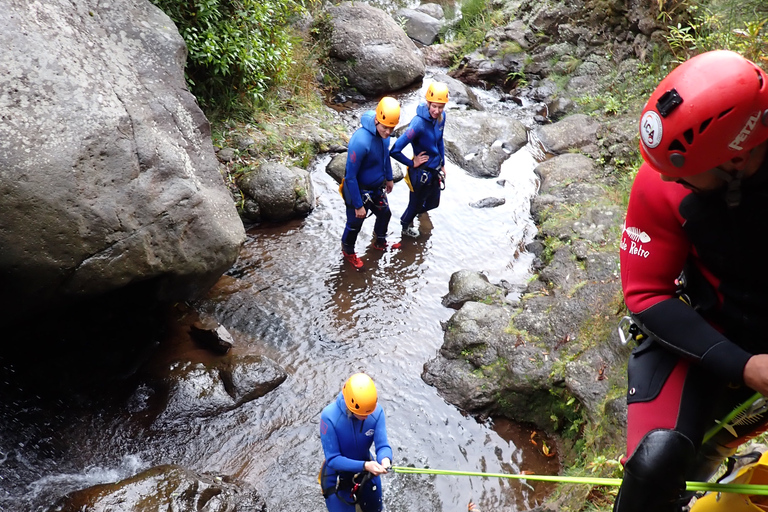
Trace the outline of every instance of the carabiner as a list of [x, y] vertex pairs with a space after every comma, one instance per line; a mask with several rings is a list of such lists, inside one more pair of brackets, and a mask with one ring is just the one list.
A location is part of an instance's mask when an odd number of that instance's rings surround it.
[[620, 340], [621, 345], [626, 346], [630, 338], [630, 328], [633, 324], [630, 316], [625, 316], [621, 318], [618, 324], [618, 333]]

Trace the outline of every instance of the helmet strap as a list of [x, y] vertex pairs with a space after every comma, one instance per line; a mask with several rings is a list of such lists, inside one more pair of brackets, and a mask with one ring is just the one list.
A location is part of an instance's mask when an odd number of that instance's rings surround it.
[[726, 203], [730, 209], [736, 207], [740, 204], [741, 196], [741, 182], [745, 172], [743, 169], [738, 170], [735, 176], [719, 168], [715, 168], [710, 171], [719, 178], [723, 180], [727, 183], [727, 188], [725, 197]]

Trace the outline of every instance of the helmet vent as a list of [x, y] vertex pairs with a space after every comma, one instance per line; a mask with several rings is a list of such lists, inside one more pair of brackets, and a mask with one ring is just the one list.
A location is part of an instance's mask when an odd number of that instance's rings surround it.
[[[677, 139], [675, 139], [669, 146], [668, 150], [671, 151], [677, 151], [682, 153], [686, 153], [686, 149], [684, 145]], [[686, 133], [690, 131], [689, 129]]]
[[689, 146], [693, 143], [694, 136], [694, 133], [692, 129], [687, 129], [683, 134], [684, 137]]
[[733, 110], [733, 107], [730, 108], [722, 112], [718, 115], [718, 119], [720, 119], [727, 115], [728, 114]]
[[699, 134], [703, 133], [707, 128], [713, 119], [714, 118], [710, 118], [701, 123], [699, 130]]

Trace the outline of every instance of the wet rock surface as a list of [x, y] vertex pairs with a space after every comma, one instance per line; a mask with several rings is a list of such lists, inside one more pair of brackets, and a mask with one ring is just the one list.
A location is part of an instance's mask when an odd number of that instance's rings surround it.
[[154, 467], [129, 478], [110, 484], [103, 484], [76, 491], [63, 498], [46, 512], [78, 512], [84, 510], [108, 510], [114, 512], [154, 512], [161, 510], [212, 512], [267, 512], [267, 506], [263, 499], [254, 491], [239, 485], [226, 476], [200, 474], [175, 465], [167, 465]]

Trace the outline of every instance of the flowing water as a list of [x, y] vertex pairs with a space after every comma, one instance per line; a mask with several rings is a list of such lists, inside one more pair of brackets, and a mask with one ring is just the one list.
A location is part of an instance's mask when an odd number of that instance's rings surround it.
[[[315, 478], [323, 457], [318, 435], [320, 410], [335, 397], [347, 375], [363, 370], [374, 378], [385, 413], [395, 464], [465, 471], [556, 473], [557, 459], [547, 457], [531, 442], [532, 430], [505, 420], [474, 419], [443, 400], [437, 390], [421, 381], [422, 366], [438, 352], [444, 338], [441, 326], [455, 311], [441, 305], [451, 274], [462, 269], [483, 271], [492, 282], [508, 281], [519, 294], [530, 275], [532, 256], [523, 249], [536, 232], [528, 208], [538, 185], [533, 169], [542, 156], [531, 143], [505, 161], [498, 179], [476, 179], [448, 161], [446, 185], [439, 208], [421, 216], [418, 240], [404, 239], [402, 248], [383, 252], [371, 248], [373, 218], [365, 222], [356, 247], [366, 266], [359, 272], [341, 260], [340, 238], [345, 222], [344, 206], [335, 181], [324, 172], [330, 156], [321, 156], [310, 169], [318, 205], [307, 218], [277, 225], [259, 225], [248, 230], [246, 242], [234, 267], [222, 278], [203, 305], [228, 327], [239, 344], [259, 344], [260, 350], [286, 368], [288, 379], [272, 392], [233, 411], [212, 417], [140, 424], [108, 400], [63, 406], [27, 398], [22, 401], [6, 398], [0, 404], [0, 424], [5, 429], [0, 445], [0, 510], [43, 510], [58, 496], [75, 489], [124, 478], [156, 464], [175, 463], [200, 471], [231, 475], [262, 491], [271, 510], [326, 510]], [[483, 510], [526, 510], [538, 503], [552, 489], [548, 485], [493, 478], [444, 476], [430, 477], [391, 474], [384, 477], [385, 504], [388, 510], [463, 511], [471, 499]], [[400, 181], [389, 198], [392, 214], [389, 243], [400, 241], [399, 217], [409, 201], [407, 185]], [[404, 122], [411, 118], [429, 80], [420, 89], [401, 95]], [[485, 104], [508, 115], [529, 118], [530, 114], [500, 103], [489, 93], [478, 91]], [[469, 205], [486, 197], [505, 198], [504, 205], [482, 210]], [[369, 105], [345, 114], [353, 123]], [[12, 368], [5, 367], [2, 376], [12, 380]], [[142, 401], [140, 388], [133, 399]]]

